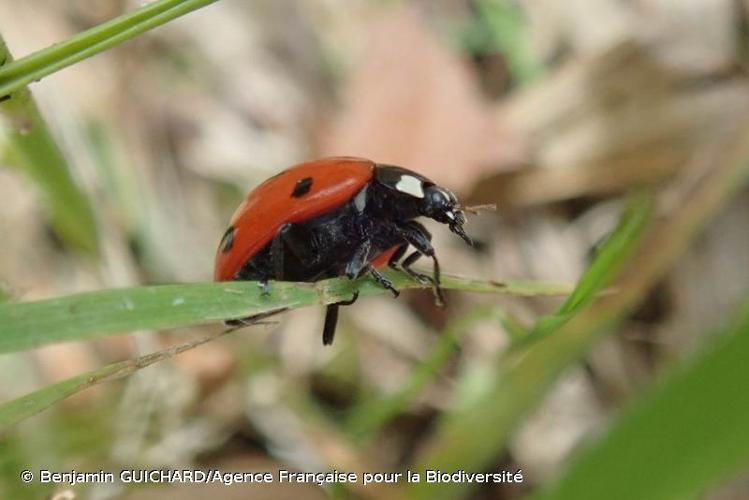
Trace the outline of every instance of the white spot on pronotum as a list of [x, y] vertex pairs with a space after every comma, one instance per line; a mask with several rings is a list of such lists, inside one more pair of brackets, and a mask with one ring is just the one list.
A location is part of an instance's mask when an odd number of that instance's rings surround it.
[[182, 297], [177, 297], [172, 301], [172, 305], [175, 306], [181, 305], [185, 303], [185, 299]]
[[126, 310], [130, 311], [134, 310], [135, 306], [132, 301], [128, 298], [124, 298], [123, 301], [123, 306]]
[[450, 219], [453, 220], [455, 220], [455, 215], [450, 211], [449, 211], [444, 214]]
[[398, 191], [405, 193], [418, 198], [424, 198], [423, 184], [421, 180], [415, 177], [408, 175], [403, 175], [399, 180], [395, 186]]

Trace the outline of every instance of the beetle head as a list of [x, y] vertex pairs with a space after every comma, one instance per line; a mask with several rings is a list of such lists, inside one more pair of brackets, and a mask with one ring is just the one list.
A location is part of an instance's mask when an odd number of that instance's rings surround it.
[[378, 164], [376, 172], [376, 177], [379, 183], [396, 194], [397, 199], [402, 200], [404, 206], [409, 207], [401, 214], [408, 218], [412, 218], [419, 215], [427, 217], [447, 225], [451, 231], [458, 235], [470, 245], [474, 244], [463, 229], [466, 219], [462, 208], [454, 194], [449, 190], [437, 185], [432, 181], [413, 171], [392, 165]]
[[420, 208], [422, 215], [433, 219], [440, 223], [447, 224], [451, 231], [458, 235], [469, 245], [473, 245], [473, 241], [465, 232], [463, 227], [466, 222], [464, 213], [455, 195], [447, 189], [433, 184], [424, 187], [424, 196], [421, 201]]

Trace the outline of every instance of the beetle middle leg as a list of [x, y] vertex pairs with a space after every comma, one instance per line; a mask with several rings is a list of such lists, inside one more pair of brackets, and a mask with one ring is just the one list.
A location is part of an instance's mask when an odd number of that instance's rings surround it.
[[369, 240], [365, 240], [354, 253], [352, 259], [347, 263], [345, 271], [346, 276], [350, 279], [357, 278], [368, 272], [382, 287], [390, 291], [394, 297], [398, 297], [399, 291], [393, 287], [392, 283], [382, 274], [373, 267], [369, 262], [370, 258], [371, 243]]
[[[270, 257], [273, 279], [278, 280], [283, 280], [296, 273], [291, 267], [299, 263], [304, 269], [315, 265], [317, 258], [316, 250], [310, 244], [312, 235], [308, 228], [298, 224], [288, 223], [280, 227], [273, 239], [270, 246]], [[291, 261], [286, 257], [292, 257]]]
[[[403, 262], [401, 266], [405, 271], [418, 279], [423, 278], [427, 278], [431, 283], [437, 305], [444, 306], [444, 298], [440, 284], [440, 277], [441, 275], [439, 262], [431, 242], [432, 234], [421, 224], [415, 221], [411, 221], [399, 227], [399, 230], [403, 238], [417, 250], [407, 257]], [[433, 277], [429, 277], [410, 269], [410, 266], [423, 255], [431, 258], [433, 262]]]
[[[323, 331], [323, 345], [329, 345], [333, 342], [337, 325], [339, 308], [341, 306], [354, 304], [360, 292], [356, 291], [351, 300], [336, 302], [327, 306]], [[365, 270], [368, 264], [369, 253], [371, 248], [371, 244], [369, 240], [365, 240], [356, 250], [354, 254], [345, 267], [344, 274], [350, 279], [354, 279], [360, 277]]]
[[366, 267], [366, 271], [369, 272], [376, 282], [381, 286], [390, 292], [396, 298], [399, 296], [400, 292], [393, 286], [391, 281], [387, 278], [374, 267], [368, 264]]
[[351, 300], [336, 302], [327, 306], [323, 331], [323, 345], [329, 345], [333, 342], [337, 325], [338, 317], [338, 310], [340, 306], [351, 305], [358, 299], [359, 293], [357, 290]]

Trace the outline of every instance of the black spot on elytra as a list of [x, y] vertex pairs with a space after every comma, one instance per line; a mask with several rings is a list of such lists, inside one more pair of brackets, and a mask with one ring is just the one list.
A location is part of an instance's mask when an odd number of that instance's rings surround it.
[[297, 181], [291, 196], [298, 198], [303, 196], [309, 192], [311, 187], [313, 183], [313, 179], [311, 177], [307, 177]]
[[234, 240], [235, 230], [234, 226], [230, 226], [226, 231], [223, 236], [221, 240], [219, 248], [222, 253], [226, 253], [230, 251], [233, 246]]

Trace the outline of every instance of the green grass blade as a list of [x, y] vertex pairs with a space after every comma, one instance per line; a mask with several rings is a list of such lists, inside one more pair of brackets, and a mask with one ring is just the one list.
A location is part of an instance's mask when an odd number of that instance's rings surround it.
[[661, 500], [695, 498], [749, 464], [749, 393], [744, 385], [749, 378], [749, 302], [743, 308], [740, 318], [717, 343], [715, 347], [689, 365], [680, 367], [621, 418], [609, 433], [577, 459], [559, 483], [536, 497], [545, 500], [623, 499]]
[[[4, 136], [6, 160], [29, 176], [42, 192], [49, 208], [52, 227], [61, 240], [71, 247], [89, 254], [96, 254], [98, 249], [98, 232], [92, 208], [86, 195], [73, 180], [67, 161], [58, 147], [45, 123], [31, 94], [25, 87], [21, 87], [11, 94], [9, 98], [0, 103], [0, 111], [8, 121]], [[12, 59], [0, 37], [0, 60], [8, 61]], [[12, 63], [2, 67], [9, 67]]]
[[224, 333], [209, 336], [174, 347], [169, 348], [133, 359], [108, 365], [99, 369], [70, 378], [58, 383], [48, 386], [16, 399], [0, 404], [0, 432], [5, 429], [49, 407], [55, 403], [97, 384], [122, 378], [155, 363], [172, 357], [185, 351], [206, 343], [224, 335]]
[[653, 211], [653, 194], [642, 190], [631, 197], [617, 227], [605, 240], [597, 251], [593, 260], [580, 278], [574, 290], [556, 313], [540, 318], [529, 334], [519, 342], [513, 345], [513, 349], [523, 348], [556, 330], [573, 316], [580, 308], [589, 303], [612, 282], [635, 250]]
[[597, 251], [593, 260], [581, 277], [575, 289], [559, 310], [559, 314], [564, 314], [572, 312], [594, 299], [596, 294], [610, 285], [637, 246], [644, 229], [652, 214], [652, 193], [641, 191], [632, 196], [616, 230], [608, 236]]
[[176, 18], [212, 3], [218, 0], [157, 0], [107, 22], [87, 30], [65, 41], [39, 51], [0, 68], [0, 96], [5, 96], [27, 85], [61, 69], [92, 56]]
[[[140, 329], [153, 329], [183, 326], [240, 317], [281, 308], [293, 308], [350, 299], [353, 292], [358, 288], [363, 296], [383, 293], [381, 287], [371, 280], [332, 279], [312, 284], [281, 282], [272, 283], [270, 295], [264, 296], [256, 282], [196, 283], [107, 290], [92, 292], [33, 302], [0, 304], [0, 352], [18, 351], [56, 342], [87, 339], [108, 334]], [[445, 276], [443, 282], [443, 288], [473, 292], [514, 294], [523, 296], [542, 295], [563, 295], [570, 292], [570, 287], [564, 285], [520, 282], [492, 283]], [[387, 274], [398, 289], [424, 287], [402, 273], [392, 272]]]

